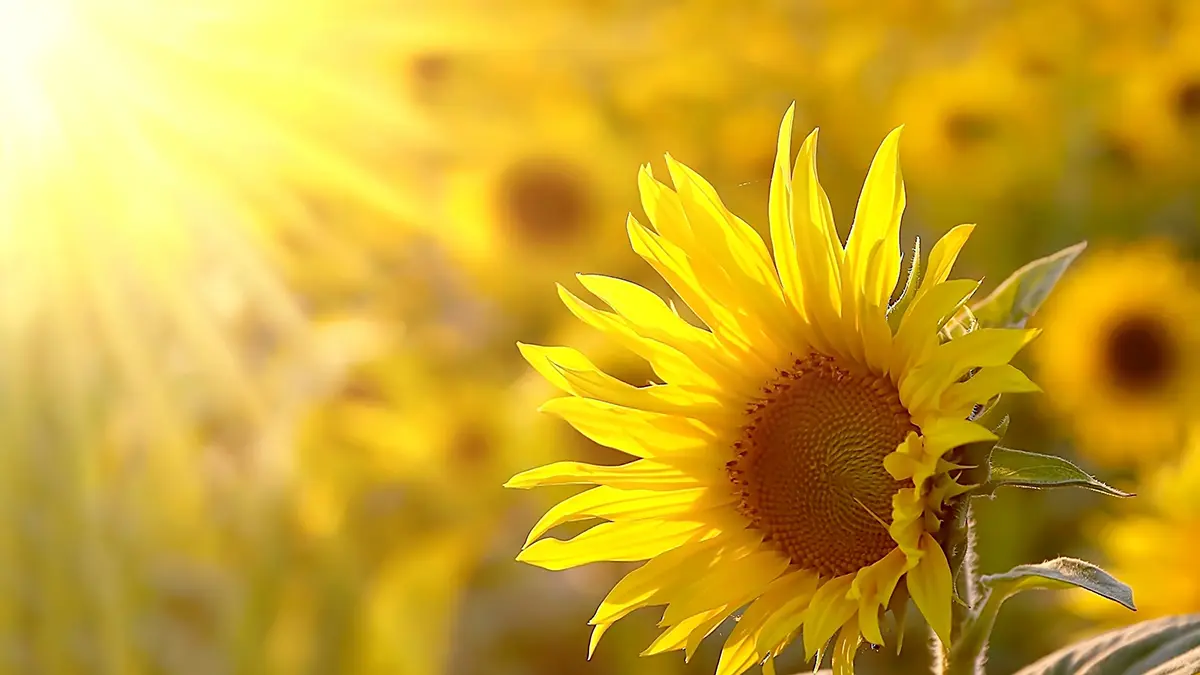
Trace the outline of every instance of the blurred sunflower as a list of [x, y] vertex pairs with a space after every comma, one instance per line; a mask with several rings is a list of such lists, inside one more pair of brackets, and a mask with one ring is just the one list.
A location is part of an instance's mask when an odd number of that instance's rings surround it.
[[1166, 615], [1200, 612], [1200, 577], [1196, 573], [1196, 543], [1200, 541], [1200, 429], [1194, 429], [1185, 453], [1179, 462], [1158, 468], [1146, 480], [1138, 500], [1141, 510], [1137, 513], [1101, 521], [1092, 527], [1094, 537], [1109, 560], [1104, 567], [1132, 586], [1138, 605], [1137, 615], [1113, 610], [1110, 604], [1073, 594], [1070, 605], [1079, 613], [1104, 625], [1128, 623]]
[[[516, 474], [507, 486], [596, 485], [556, 505], [534, 526], [518, 559], [554, 571], [598, 561], [648, 561], [617, 584], [596, 612], [590, 650], [612, 624], [640, 607], [665, 604], [662, 633], [645, 653], [685, 650], [689, 658], [704, 639], [742, 606], [745, 610], [725, 642], [717, 673], [733, 675], [776, 657], [802, 629], [806, 656], [821, 654], [836, 635], [832, 662], [837, 673], [850, 673], [860, 642], [883, 643], [880, 616], [912, 599], [944, 644], [949, 644], [952, 574], [938, 536], [946, 504], [967, 489], [956, 482], [956, 447], [996, 436], [968, 418], [975, 406], [1003, 393], [1037, 389], [1009, 361], [1036, 332], [987, 328], [944, 342], [943, 325], [979, 286], [972, 280], [946, 281], [972, 227], [959, 226], [934, 246], [925, 276], [906, 291], [906, 310], [888, 314], [901, 269], [900, 222], [906, 199], [898, 165], [899, 129], [886, 138], [869, 170], [846, 247], [840, 243], [815, 167], [815, 132], [804, 142], [794, 175], [791, 168], [792, 109], [781, 124], [769, 201], [774, 260], [756, 232], [726, 209], [709, 183], [668, 156], [674, 190], [654, 179], [647, 165], [639, 175], [642, 202], [655, 230], [628, 218], [632, 246], [666, 279], [710, 330], [691, 325], [653, 292], [616, 278], [584, 274], [579, 281], [614, 310], [599, 311], [560, 287], [560, 295], [574, 315], [649, 362], [661, 383], [637, 387], [605, 374], [574, 348], [522, 345], [522, 352], [539, 373], [570, 395], [542, 406], [593, 440], [639, 458], [615, 467], [563, 461]], [[570, 540], [538, 538], [562, 523], [604, 519]]]
[[1157, 242], [1095, 253], [1068, 275], [1037, 319], [1046, 332], [1034, 353], [1050, 402], [1071, 426], [1085, 453], [1113, 463], [1136, 464], [1154, 463], [1175, 450], [1184, 422], [1193, 415], [1200, 391], [1200, 294], [1193, 269], [1166, 244]]
[[1011, 193], [1018, 187], [1032, 187], [1052, 175], [1061, 160], [1055, 128], [1059, 116], [1053, 112], [1053, 102], [1039, 81], [1022, 72], [1020, 62], [1011, 55], [996, 51], [981, 51], [949, 63], [914, 68], [903, 78], [895, 94], [891, 118], [905, 121], [912, 177], [931, 190], [961, 198], [990, 199]]
[[621, 215], [621, 204], [627, 202], [631, 191], [620, 177], [634, 174], [638, 162], [603, 119], [582, 100], [570, 99], [548, 107], [538, 106], [481, 131], [492, 139], [446, 170], [444, 200], [448, 208], [447, 221], [435, 223], [434, 234], [453, 258], [477, 281], [480, 292], [508, 303], [507, 307], [516, 313], [529, 302], [529, 287], [546, 283], [583, 264], [629, 266], [633, 261], [618, 234], [600, 225]]
[[1187, 180], [1198, 167], [1195, 150], [1200, 142], [1200, 55], [1194, 47], [1200, 36], [1200, 13], [1190, 12], [1169, 27], [1167, 37], [1140, 45], [1140, 49], [1111, 54], [1101, 50], [1096, 66], [1099, 76], [1113, 83], [1110, 100], [1103, 106], [1104, 116], [1101, 121], [1101, 132], [1112, 153], [1116, 153], [1119, 159], [1144, 173], [1153, 182], [1171, 182], [1175, 179]]
[[[372, 210], [377, 227], [394, 228], [414, 216], [408, 155], [399, 154], [417, 146], [422, 126], [389, 82], [402, 18], [371, 1], [332, 4], [321, 1], [247, 3], [235, 1], [146, 3], [133, 0], [47, 0], [35, 3], [0, 2], [0, 249], [5, 270], [0, 337], [9, 355], [44, 350], [50, 360], [69, 348], [83, 361], [111, 371], [99, 377], [112, 389], [133, 394], [151, 417], [170, 423], [173, 412], [159, 385], [178, 359], [198, 367], [200, 382], [230, 404], [258, 414], [265, 411], [239, 361], [236, 343], [224, 333], [221, 303], [208, 297], [208, 286], [222, 282], [284, 332], [303, 323], [276, 273], [285, 248], [281, 232], [308, 228], [302, 197], [313, 196]], [[67, 347], [82, 332], [96, 338]]]

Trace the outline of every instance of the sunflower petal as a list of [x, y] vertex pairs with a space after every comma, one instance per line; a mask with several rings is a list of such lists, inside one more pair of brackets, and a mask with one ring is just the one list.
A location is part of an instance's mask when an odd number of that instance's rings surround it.
[[791, 170], [791, 139], [795, 107], [794, 102], [788, 109], [780, 126], [769, 196], [768, 217], [775, 263], [783, 290], [791, 305], [803, 312], [803, 293], [801, 272], [797, 259], [797, 246], [792, 217], [792, 189], [790, 184]]
[[[851, 232], [847, 242], [846, 259], [851, 271], [851, 278], [869, 305], [877, 307], [886, 306], [894, 291], [899, 278], [901, 254], [899, 240], [900, 223], [905, 206], [905, 191], [899, 164], [898, 146], [902, 127], [898, 127], [885, 138], [873, 160], [857, 205]], [[877, 265], [871, 266], [870, 255], [876, 245], [882, 245], [882, 254]]]
[[535, 542], [520, 553], [517, 560], [550, 570], [557, 571], [601, 561], [629, 562], [647, 560], [691, 541], [699, 539], [712, 529], [708, 524], [695, 522], [651, 521], [637, 521], [625, 523], [601, 523], [569, 540], [543, 539]]
[[811, 322], [815, 338], [826, 350], [835, 350], [838, 345], [836, 341], [840, 328], [842, 261], [844, 252], [834, 224], [830, 203], [818, 179], [815, 159], [818, 131], [814, 130], [803, 142], [792, 179], [792, 217], [793, 231], [798, 249], [797, 262], [803, 282], [805, 316]]
[[857, 650], [863, 638], [859, 633], [857, 625], [852, 619], [840, 628], [832, 656], [833, 675], [854, 675], [854, 661]]
[[971, 224], [965, 224], [954, 227], [944, 235], [934, 246], [930, 253], [926, 274], [917, 292], [918, 298], [934, 286], [945, 281], [949, 276], [960, 252], [972, 233], [975, 226]]
[[856, 613], [858, 603], [847, 596], [854, 578], [853, 573], [831, 579], [817, 589], [810, 603], [804, 623], [803, 637], [806, 657], [811, 658], [823, 647], [840, 627]]
[[705, 488], [695, 488], [671, 491], [621, 490], [606, 486], [598, 486], [562, 501], [547, 511], [532, 528], [524, 545], [528, 546], [551, 529], [565, 523], [593, 518], [602, 518], [608, 520], [628, 520], [661, 519], [678, 515], [699, 513], [706, 509], [718, 506], [733, 500], [733, 496]]
[[755, 552], [749, 555], [720, 564], [709, 574], [696, 580], [680, 593], [682, 597], [671, 603], [664, 613], [663, 621], [668, 624], [674, 624], [690, 616], [723, 606], [739, 607], [764, 592], [769, 585], [784, 572], [789, 563], [788, 559], [769, 549]]
[[582, 484], [605, 485], [622, 489], [673, 490], [697, 487], [707, 484], [703, 472], [690, 472], [677, 462], [670, 464], [648, 460], [638, 460], [627, 464], [612, 466], [596, 465], [571, 461], [556, 462], [519, 473], [505, 483], [505, 487], [523, 489], [554, 485], [577, 485]]
[[714, 438], [712, 430], [697, 420], [679, 415], [670, 415], [619, 406], [600, 400], [575, 397], [560, 397], [548, 401], [541, 406], [540, 410], [561, 418], [585, 436], [599, 444], [642, 458], [666, 457], [702, 453], [710, 448]]
[[908, 589], [915, 604], [945, 647], [950, 648], [952, 585], [952, 575], [945, 553], [930, 534], [926, 533], [922, 535], [919, 547], [922, 553], [921, 558], [906, 576]]
[[1001, 393], [1033, 393], [1041, 390], [1024, 372], [1009, 363], [998, 366], [990, 366], [981, 369], [965, 382], [951, 385], [943, 394], [939, 406], [947, 412], [969, 412], [974, 405], [986, 403]]

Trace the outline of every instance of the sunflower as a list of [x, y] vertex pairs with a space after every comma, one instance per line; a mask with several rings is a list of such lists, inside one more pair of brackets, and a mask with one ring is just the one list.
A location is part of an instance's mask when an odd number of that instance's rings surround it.
[[601, 225], [618, 216], [633, 191], [611, 178], [638, 165], [609, 124], [586, 101], [567, 94], [557, 104], [514, 110], [503, 119], [474, 129], [488, 149], [454, 162], [444, 173], [447, 222], [431, 232], [456, 264], [464, 268], [483, 294], [497, 298], [514, 308], [528, 303], [528, 289], [557, 278], [582, 264], [632, 264], [635, 259], [623, 245], [622, 236]]
[[[1109, 561], [1105, 567], [1131, 585], [1138, 600], [1137, 620], [1200, 611], [1200, 578], [1195, 573], [1200, 535], [1200, 428], [1193, 428], [1185, 453], [1179, 462], [1155, 470], [1145, 481], [1140, 512], [1101, 521], [1094, 526], [1095, 539]], [[1078, 613], [1106, 625], [1128, 623], [1136, 619], [1127, 612], [1115, 612], [1110, 604], [1076, 594], [1071, 605]]]
[[[1011, 193], [1017, 187], [1036, 185], [1032, 176], [1053, 176], [1063, 154], [1053, 140], [1061, 136], [1054, 131], [1059, 115], [1055, 114], [1054, 101], [1041, 81], [1029, 75], [1017, 54], [992, 49], [979, 51], [966, 58], [915, 69], [899, 84], [893, 103], [893, 117], [904, 120], [910, 130], [910, 156], [913, 178], [947, 194], [964, 194], [986, 199]], [[1044, 139], [1043, 143], [1018, 142], [1030, 138]]]
[[1183, 424], [1191, 414], [1198, 395], [1197, 378], [1200, 373], [1200, 297], [1192, 269], [1164, 243], [1150, 242], [1124, 250], [1112, 249], [1095, 254], [1068, 276], [1044, 309], [1040, 320], [1046, 334], [1034, 354], [1050, 400], [1076, 433], [1084, 451], [1111, 462], [1136, 463], [1157, 461], [1178, 443]]
[[1175, 178], [1184, 180], [1197, 168], [1193, 149], [1200, 138], [1200, 56], [1193, 47], [1200, 34], [1200, 14], [1193, 10], [1182, 13], [1163, 38], [1145, 41], [1115, 53], [1100, 49], [1095, 67], [1098, 76], [1112, 83], [1111, 100], [1105, 102], [1100, 127], [1106, 142], [1123, 162], [1149, 174], [1148, 178], [1158, 182]]
[[[563, 287], [559, 294], [573, 314], [648, 361], [661, 382], [636, 388], [601, 371], [570, 347], [520, 346], [533, 367], [571, 396], [550, 400], [542, 409], [562, 417], [587, 437], [638, 458], [615, 467], [563, 461], [517, 474], [506, 485], [517, 488], [570, 484], [597, 486], [555, 505], [534, 527], [518, 559], [553, 571], [599, 561], [648, 561], [617, 584], [596, 612], [590, 650], [613, 623], [640, 607], [665, 604], [663, 632], [646, 653], [685, 649], [689, 657], [702, 640], [741, 607], [747, 606], [725, 643], [717, 672], [733, 675], [777, 656], [802, 627], [806, 654], [813, 657], [837, 634], [833, 660], [838, 672], [849, 673], [860, 641], [883, 643], [880, 615], [911, 597], [944, 644], [950, 641], [952, 576], [939, 536], [946, 503], [967, 489], [956, 481], [955, 448], [996, 436], [969, 417], [976, 406], [1003, 392], [1031, 391], [1036, 387], [1008, 362], [1035, 334], [1035, 330], [981, 329], [947, 341], [942, 326], [979, 286], [975, 280], [946, 281], [972, 226], [956, 227], [933, 247], [924, 277], [907, 284], [906, 309], [888, 312], [901, 270], [899, 228], [906, 197], [898, 165], [899, 128], [887, 136], [870, 167], [846, 246], [841, 245], [815, 167], [816, 131], [804, 141], [794, 174], [790, 168], [793, 109], [781, 124], [769, 200], [769, 221], [775, 259], [752, 228], [727, 210], [706, 180], [667, 155], [674, 190], [656, 180], [647, 166], [638, 175], [643, 204], [654, 230], [629, 217], [628, 230], [634, 249], [661, 274], [708, 328], [687, 323], [672, 306], [638, 285], [611, 277], [582, 274], [580, 282], [614, 311], [597, 310]], [[604, 519], [569, 541], [540, 537], [562, 522]]]

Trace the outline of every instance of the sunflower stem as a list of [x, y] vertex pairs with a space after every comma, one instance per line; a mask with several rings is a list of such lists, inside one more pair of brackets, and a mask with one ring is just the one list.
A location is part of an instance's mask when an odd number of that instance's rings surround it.
[[939, 675], [983, 675], [983, 653], [995, 619], [995, 611], [988, 617], [989, 606], [987, 590], [981, 589], [976, 570], [975, 535], [973, 516], [969, 498], [962, 506], [961, 517], [954, 520], [963, 532], [963, 545], [954, 557], [959, 571], [955, 586], [963, 590], [962, 602], [955, 601], [952, 605], [952, 622], [951, 641], [952, 645], [949, 649], [935, 637], [935, 672]]
[[990, 635], [1003, 600], [999, 599], [993, 600], [990, 592], [985, 590], [979, 603], [971, 610], [967, 612], [960, 626], [961, 630], [949, 652], [942, 657], [944, 665], [941, 675], [983, 675], [986, 649]]

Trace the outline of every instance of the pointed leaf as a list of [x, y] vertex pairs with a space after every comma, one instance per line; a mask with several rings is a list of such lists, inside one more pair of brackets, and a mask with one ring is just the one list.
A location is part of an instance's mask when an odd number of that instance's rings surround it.
[[1200, 613], [1148, 621], [1108, 632], [1053, 653], [1019, 671], [1016, 675], [1193, 675], [1200, 672]]
[[996, 446], [989, 456], [989, 469], [987, 481], [976, 494], [992, 494], [998, 487], [1007, 486], [1036, 489], [1058, 487], [1080, 487], [1116, 497], [1130, 497], [1135, 495], [1114, 488], [1098, 480], [1069, 461], [1060, 457], [1029, 452]]
[[1039, 589], [1058, 590], [1075, 587], [1082, 588], [1136, 611], [1132, 595], [1132, 589], [1092, 563], [1076, 559], [1063, 557], [1037, 564], [1020, 565], [1003, 574], [987, 575], [980, 578], [981, 584], [993, 590], [989, 602], [1002, 602], [1009, 597], [1023, 591]]
[[1040, 564], [1020, 565], [1005, 573], [980, 577], [979, 584], [984, 590], [984, 601], [964, 624], [961, 637], [952, 649], [949, 657], [950, 663], [967, 664], [979, 664], [1001, 607], [1007, 599], [1018, 593], [1029, 590], [1054, 590], [1082, 588], [1134, 610], [1132, 590], [1100, 568], [1085, 561], [1069, 558], [1058, 558]]
[[1035, 314], [1067, 269], [1086, 247], [1085, 241], [1051, 255], [1029, 263], [1018, 270], [1002, 283], [988, 296], [969, 308], [982, 327], [1023, 327], [1029, 318]]

